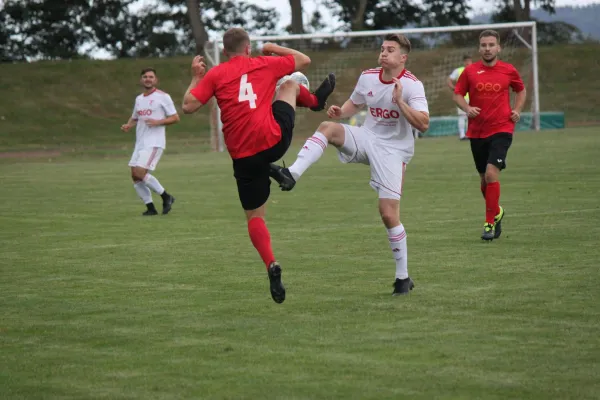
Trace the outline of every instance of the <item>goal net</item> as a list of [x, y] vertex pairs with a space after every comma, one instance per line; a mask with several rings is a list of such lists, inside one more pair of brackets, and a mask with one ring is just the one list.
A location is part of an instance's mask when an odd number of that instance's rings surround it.
[[[313, 91], [330, 71], [336, 74], [336, 89], [327, 104], [341, 104], [348, 99], [362, 71], [377, 66], [377, 60], [382, 38], [389, 33], [402, 33], [410, 39], [412, 48], [406, 67], [424, 84], [430, 112], [430, 128], [424, 136], [458, 135], [458, 120], [457, 109], [452, 99], [452, 92], [448, 84], [448, 78], [453, 70], [463, 65], [464, 55], [470, 55], [474, 61], [478, 60], [478, 36], [483, 29], [494, 29], [500, 34], [502, 49], [499, 58], [514, 65], [519, 70], [528, 91], [528, 99], [518, 129], [539, 129], [539, 110], [537, 68], [537, 51], [535, 22], [514, 23], [408, 29], [362, 32], [251, 37], [256, 54], [265, 42], [272, 42], [302, 51], [311, 57], [312, 63], [306, 73]], [[311, 135], [320, 122], [326, 118], [325, 114], [297, 109], [295, 136], [302, 138]], [[215, 63], [219, 63], [223, 45], [218, 41], [211, 44], [210, 52]], [[222, 134], [219, 121], [215, 121], [214, 141], [219, 144], [218, 149], [223, 150]], [[365, 116], [364, 112], [347, 122], [360, 125]]]

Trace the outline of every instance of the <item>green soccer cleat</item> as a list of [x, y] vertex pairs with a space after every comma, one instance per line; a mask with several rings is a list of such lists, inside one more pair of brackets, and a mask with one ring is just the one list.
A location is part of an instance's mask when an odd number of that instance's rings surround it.
[[499, 238], [502, 232], [501, 222], [504, 217], [505, 213], [504, 209], [500, 206], [499, 205], [500, 211], [495, 217], [494, 229], [495, 231], [494, 237], [495, 239]]
[[484, 225], [483, 232], [481, 236], [481, 239], [487, 241], [491, 241], [494, 239], [495, 235], [495, 230], [494, 225], [486, 222]]

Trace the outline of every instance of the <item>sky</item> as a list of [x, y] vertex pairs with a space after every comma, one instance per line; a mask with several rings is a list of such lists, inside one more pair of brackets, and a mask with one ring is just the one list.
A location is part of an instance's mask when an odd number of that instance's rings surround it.
[[[263, 7], [273, 7], [277, 9], [281, 15], [280, 26], [284, 27], [289, 25], [291, 21], [289, 0], [243, 0]], [[470, 0], [470, 4], [473, 9], [473, 13], [476, 14], [487, 13], [493, 10], [493, 6], [494, 2], [489, 0]], [[556, 7], [567, 6], [582, 6], [596, 3], [600, 3], [600, 0], [556, 0]], [[320, 0], [303, 0], [303, 4], [305, 19], [304, 17], [305, 23], [315, 9], [319, 6]], [[326, 16], [328, 16], [326, 7], [320, 7], [322, 13]]]

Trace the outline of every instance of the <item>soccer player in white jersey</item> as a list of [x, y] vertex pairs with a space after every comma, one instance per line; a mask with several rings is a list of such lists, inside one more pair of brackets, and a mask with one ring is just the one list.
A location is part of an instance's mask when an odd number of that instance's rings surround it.
[[396, 264], [396, 271], [393, 295], [407, 294], [415, 286], [408, 274], [406, 232], [399, 219], [400, 201], [406, 164], [411, 160], [414, 152], [414, 139], [412, 127], [424, 133], [429, 127], [429, 113], [423, 85], [414, 75], [404, 68], [411, 48], [410, 41], [402, 34], [389, 34], [384, 39], [378, 61], [381, 67], [367, 70], [362, 73], [350, 98], [341, 107], [333, 105], [328, 110], [329, 118], [338, 120], [351, 117], [364, 107], [368, 110], [364, 125], [358, 127], [327, 121], [321, 123], [313, 136], [308, 139], [300, 151], [296, 160], [288, 169], [272, 164], [270, 174], [279, 184], [282, 190], [291, 190], [305, 171], [320, 158], [329, 142], [338, 149], [340, 160], [345, 163], [359, 163], [370, 165], [371, 174], [370, 185], [378, 193], [380, 215], [387, 230], [388, 238]]
[[[460, 76], [467, 66], [472, 65], [472, 57], [469, 55], [464, 55], [463, 60], [463, 65], [453, 70], [447, 79], [447, 83], [450, 89], [454, 92], [455, 86]], [[466, 136], [467, 120], [467, 115], [462, 109], [457, 107], [458, 118], [459, 140], [469, 140]], [[467, 104], [469, 101], [469, 97], [468, 92], [464, 97]]]
[[161, 157], [166, 145], [165, 126], [176, 123], [180, 120], [171, 97], [166, 93], [155, 88], [158, 82], [156, 71], [152, 68], [142, 69], [140, 81], [144, 91], [136, 99], [132, 115], [126, 124], [121, 126], [122, 131], [127, 132], [136, 125], [136, 144], [129, 165], [131, 169], [131, 174], [137, 194], [146, 205], [147, 209], [142, 215], [149, 216], [158, 214], [152, 200], [151, 190], [160, 195], [163, 202], [162, 214], [168, 214], [175, 200], [164, 188], [157, 179], [149, 171], [154, 171]]

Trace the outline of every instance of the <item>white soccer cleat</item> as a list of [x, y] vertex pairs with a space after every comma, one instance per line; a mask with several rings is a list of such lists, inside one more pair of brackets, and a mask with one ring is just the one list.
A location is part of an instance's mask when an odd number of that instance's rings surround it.
[[286, 81], [291, 79], [295, 81], [299, 84], [305, 87], [310, 90], [310, 86], [308, 78], [302, 73], [300, 72], [294, 72], [293, 74], [284, 76], [277, 82], [276, 87], [276, 91], [278, 91], [280, 86]]

